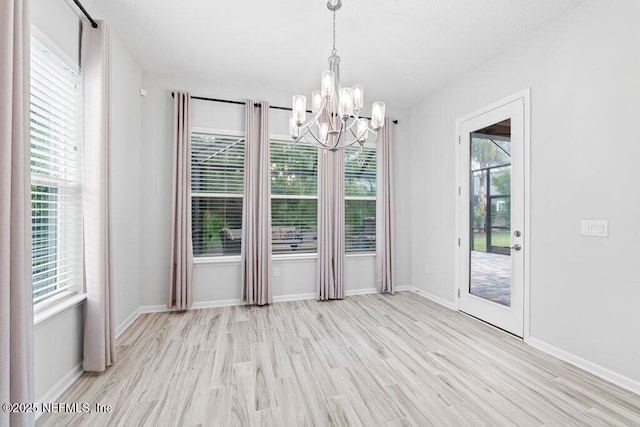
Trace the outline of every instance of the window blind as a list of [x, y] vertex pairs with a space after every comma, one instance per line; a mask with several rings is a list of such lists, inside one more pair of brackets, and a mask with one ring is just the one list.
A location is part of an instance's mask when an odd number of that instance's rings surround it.
[[317, 252], [317, 210], [318, 178], [318, 149], [310, 145], [301, 143], [294, 143], [289, 141], [271, 140], [270, 145], [271, 173], [271, 212], [272, 234], [272, 250], [274, 254], [311, 253]]
[[345, 246], [347, 252], [375, 252], [375, 241], [376, 187], [376, 148], [359, 148], [350, 147], [345, 150]]
[[74, 292], [83, 291], [83, 259], [81, 161], [81, 107], [82, 103], [81, 80], [78, 70], [67, 64], [36, 39], [31, 39], [31, 67], [30, 100], [32, 239], [32, 259], [33, 302], [37, 309]]
[[229, 136], [192, 132], [192, 170], [191, 174], [192, 186], [192, 234], [194, 257], [235, 255], [239, 255], [241, 244], [242, 214], [244, 183], [244, 171], [245, 141], [244, 137]]

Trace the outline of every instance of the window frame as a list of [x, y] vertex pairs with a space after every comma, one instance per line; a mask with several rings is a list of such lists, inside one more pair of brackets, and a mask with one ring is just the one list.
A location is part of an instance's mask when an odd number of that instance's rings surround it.
[[[376, 249], [371, 250], [355, 251], [348, 251], [346, 247], [346, 229], [345, 232], [345, 253], [347, 257], [371, 257], [376, 255]], [[364, 144], [364, 149], [370, 149], [374, 150], [375, 155], [376, 159], [376, 189], [378, 184], [377, 181], [377, 170], [378, 166], [377, 161], [377, 151], [378, 149], [377, 138], [372, 141], [368, 139]], [[346, 200], [352, 200], [356, 201], [360, 200], [365, 201], [376, 201], [378, 196], [347, 196], [345, 190], [345, 220], [346, 218]], [[357, 144], [353, 144], [352, 148], [358, 149], [361, 147]], [[345, 166], [345, 178], [346, 176], [346, 164]]]
[[[241, 259], [241, 255], [226, 255], [212, 256], [205, 256], [193, 257], [193, 265], [204, 264], [233, 264], [240, 263]], [[246, 144], [246, 133], [241, 131], [237, 131], [214, 128], [192, 126], [191, 130], [191, 134], [195, 133], [226, 137], [240, 138], [244, 138]], [[191, 213], [193, 208], [193, 197], [222, 198], [237, 198], [241, 199], [244, 206], [244, 194], [240, 195], [229, 193], [192, 193], [192, 186], [190, 186]]]
[[[79, 104], [78, 108], [77, 127], [78, 136], [76, 150], [78, 158], [78, 179], [68, 186], [62, 187], [56, 184], [62, 179], [58, 178], [51, 179], [49, 184], [33, 184], [33, 177], [36, 176], [36, 183], [40, 174], [33, 174], [31, 170], [31, 147], [30, 151], [30, 186], [48, 186], [65, 189], [71, 189], [77, 193], [79, 207], [77, 208], [82, 217], [83, 179], [82, 175], [83, 167], [83, 151], [84, 147], [83, 126], [84, 103], [83, 96], [83, 82], [82, 73], [79, 63], [71, 59], [69, 55], [34, 25], [31, 25], [31, 33], [29, 43], [32, 44], [34, 40], [41, 45], [64, 66], [77, 75], [78, 95]], [[86, 301], [86, 285], [84, 279], [84, 259], [83, 226], [80, 225], [79, 230], [81, 243], [79, 243], [79, 259], [74, 259], [73, 264], [77, 264], [78, 270], [77, 283], [66, 290], [37, 302], [33, 302], [34, 298], [33, 283], [33, 274], [31, 278], [31, 287], [34, 318], [34, 325], [38, 325], [76, 305]], [[65, 229], [70, 226], [65, 221], [58, 218], [56, 237], [58, 248], [68, 246], [71, 239]], [[31, 130], [31, 98], [33, 77], [31, 76], [29, 96], [29, 124]], [[34, 53], [30, 49], [30, 72]], [[30, 194], [32, 217], [33, 215], [33, 196]], [[57, 210], [62, 215], [69, 214], [69, 212]], [[30, 129], [29, 138], [31, 146], [32, 136]], [[31, 252], [33, 256], [34, 246], [32, 241]], [[82, 218], [78, 221], [82, 224]], [[30, 227], [33, 229], [33, 222]], [[42, 178], [42, 182], [47, 180]]]
[[[282, 253], [272, 254], [272, 260], [294, 260], [317, 259], [317, 247], [315, 252], [287, 253]], [[293, 199], [300, 200], [304, 199], [309, 200], [316, 200], [316, 207], [319, 199], [318, 195], [319, 189], [317, 186], [315, 196], [309, 195], [278, 195], [274, 196], [272, 192], [270, 192], [270, 199]], [[290, 135], [276, 134], [270, 134], [269, 141], [270, 145], [272, 141], [294, 144], [304, 144], [317, 149], [314, 145], [300, 141], [296, 143]], [[316, 210], [316, 219], [317, 217], [317, 208]], [[317, 228], [317, 221], [316, 223], [316, 230]], [[319, 162], [319, 155], [318, 160]]]

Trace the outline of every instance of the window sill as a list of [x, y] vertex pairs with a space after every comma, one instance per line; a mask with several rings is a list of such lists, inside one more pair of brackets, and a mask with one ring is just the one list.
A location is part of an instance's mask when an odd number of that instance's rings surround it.
[[354, 253], [347, 253], [346, 256], [348, 258], [375, 258], [377, 253], [373, 252], [363, 252], [361, 253], [358, 252]]
[[201, 257], [193, 258], [193, 264], [196, 265], [219, 264], [239, 264], [242, 258], [238, 255], [233, 255], [231, 256], [205, 257]]
[[81, 294], [74, 294], [38, 311], [34, 315], [34, 327], [44, 323], [71, 309], [72, 308], [85, 302], [87, 298], [86, 292]]
[[[204, 257], [194, 258], [194, 266], [216, 264], [239, 264], [241, 260], [241, 256], [223, 256], [219, 257]], [[317, 260], [317, 253], [302, 253], [300, 254], [278, 254], [272, 255], [272, 261], [276, 262], [291, 261]], [[346, 253], [346, 259], [373, 258], [376, 256], [375, 252], [366, 252], [364, 253]]]
[[307, 253], [293, 254], [286, 253], [288, 254], [278, 254], [272, 255], [272, 261], [276, 262], [289, 261], [294, 261], [317, 260], [317, 253]]

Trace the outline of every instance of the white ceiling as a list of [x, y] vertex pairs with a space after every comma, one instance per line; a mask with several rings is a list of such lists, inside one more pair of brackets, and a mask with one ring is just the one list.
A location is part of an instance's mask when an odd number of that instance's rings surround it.
[[[331, 51], [331, 15], [324, 0], [229, 0], [95, 0], [107, 19], [146, 71], [225, 81], [240, 87], [264, 87], [289, 93], [309, 93], [319, 87], [321, 72], [328, 68], [326, 60]], [[367, 101], [383, 100], [397, 107], [410, 107], [434, 90], [491, 58], [528, 32], [544, 24], [579, 4], [584, 0], [343, 0], [343, 8], [337, 12], [337, 50], [342, 59], [342, 84], [364, 83]]]

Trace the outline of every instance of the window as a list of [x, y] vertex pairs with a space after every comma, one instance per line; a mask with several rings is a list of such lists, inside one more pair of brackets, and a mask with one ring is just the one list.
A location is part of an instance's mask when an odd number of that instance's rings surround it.
[[375, 241], [376, 227], [375, 223], [376, 205], [376, 148], [352, 148], [345, 149], [345, 242], [346, 252], [374, 252], [376, 248]]
[[81, 184], [81, 112], [82, 98], [80, 74], [77, 67], [69, 65], [37, 39], [31, 39], [30, 118], [31, 150], [32, 256], [33, 306], [38, 309], [75, 292], [81, 292], [83, 287], [82, 189]]
[[293, 143], [289, 141], [272, 140], [270, 144], [271, 174], [271, 200], [272, 248], [273, 254], [312, 253], [317, 253], [317, 205], [318, 183], [318, 149], [310, 145], [301, 143]]
[[192, 169], [191, 174], [192, 184], [192, 232], [194, 257], [203, 257], [239, 255], [241, 247], [243, 194], [244, 188], [244, 166], [245, 138], [238, 136], [229, 136], [193, 131], [192, 136]]

